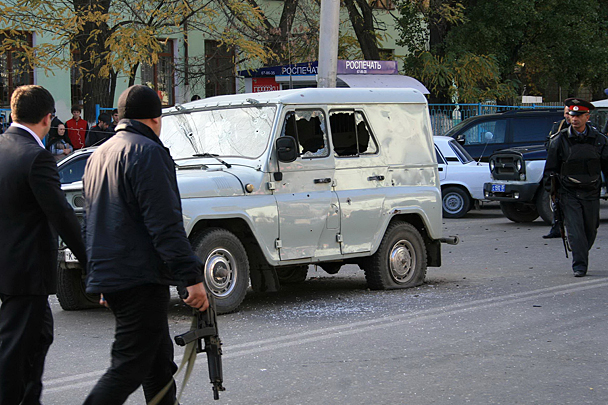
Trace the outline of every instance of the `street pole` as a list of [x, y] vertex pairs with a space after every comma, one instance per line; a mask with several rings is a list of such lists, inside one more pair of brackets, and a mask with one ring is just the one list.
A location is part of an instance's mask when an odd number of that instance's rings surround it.
[[319, 50], [317, 83], [317, 87], [322, 88], [336, 88], [339, 26], [340, 0], [321, 0], [320, 19]]

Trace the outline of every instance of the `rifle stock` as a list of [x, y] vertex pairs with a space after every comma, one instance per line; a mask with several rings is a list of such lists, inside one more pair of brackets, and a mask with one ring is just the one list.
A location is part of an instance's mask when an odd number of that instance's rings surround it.
[[558, 192], [558, 183], [557, 174], [553, 173], [550, 175], [551, 187], [551, 191], [550, 193], [552, 206], [555, 225], [558, 227], [562, 239], [566, 257], [567, 258], [569, 257], [568, 252], [572, 250], [565, 230], [564, 223], [564, 217]]

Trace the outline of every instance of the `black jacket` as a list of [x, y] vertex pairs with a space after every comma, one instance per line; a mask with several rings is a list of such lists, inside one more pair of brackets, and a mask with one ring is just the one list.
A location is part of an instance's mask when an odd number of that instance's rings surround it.
[[98, 124], [89, 130], [86, 137], [85, 142], [85, 147], [96, 146], [100, 145], [106, 141], [114, 135], [114, 131], [110, 130], [109, 128], [105, 130], [101, 129]]
[[80, 232], [80, 225], [61, 188], [55, 159], [50, 152], [40, 146], [29, 132], [13, 126], [0, 136], [0, 293], [11, 295], [48, 295], [56, 292], [57, 247], [57, 232], [82, 263], [86, 262], [85, 249]]
[[88, 257], [87, 293], [112, 292], [150, 283], [192, 285], [202, 281], [200, 260], [194, 254], [184, 229], [179, 191], [177, 185], [174, 162], [168, 150], [149, 127], [137, 121], [125, 119], [118, 124], [116, 134], [96, 150], [88, 159], [83, 179], [85, 199], [85, 219], [84, 234]]
[[608, 138], [587, 122], [587, 133], [584, 141], [580, 141], [575, 137], [571, 126], [563, 129], [551, 138], [548, 150], [548, 154], [544, 169], [545, 189], [550, 190], [550, 174], [553, 173], [560, 175], [560, 192], [565, 192], [575, 196], [577, 198], [585, 200], [599, 199], [601, 184], [592, 190], [583, 190], [570, 188], [561, 182], [561, 174], [562, 166], [568, 157], [571, 143], [584, 142], [595, 145], [596, 150], [600, 160], [600, 170], [608, 180], [608, 147]]

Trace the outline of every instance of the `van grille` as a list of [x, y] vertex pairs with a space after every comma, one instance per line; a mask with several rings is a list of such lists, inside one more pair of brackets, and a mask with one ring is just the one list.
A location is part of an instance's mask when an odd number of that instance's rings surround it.
[[[502, 154], [495, 154], [490, 157], [490, 167], [492, 167], [492, 177], [496, 180], [521, 180], [521, 174], [525, 173], [525, 167], [522, 156], [518, 154]], [[521, 170], [517, 170], [519, 161]]]

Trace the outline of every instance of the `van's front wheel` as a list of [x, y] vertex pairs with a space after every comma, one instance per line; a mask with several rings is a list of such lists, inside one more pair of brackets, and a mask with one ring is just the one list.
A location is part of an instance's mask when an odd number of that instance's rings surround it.
[[249, 285], [249, 264], [246, 250], [238, 237], [228, 230], [220, 228], [209, 228], [204, 230], [194, 238], [192, 244], [195, 252], [203, 263], [203, 273], [206, 286], [209, 292], [214, 295], [217, 313], [221, 314], [235, 311], [244, 299]]
[[365, 265], [365, 276], [370, 289], [391, 289], [412, 287], [420, 285], [424, 282], [427, 266], [426, 249], [422, 237], [417, 229], [409, 223], [403, 222], [394, 222], [389, 226], [377, 251], [368, 261]]

